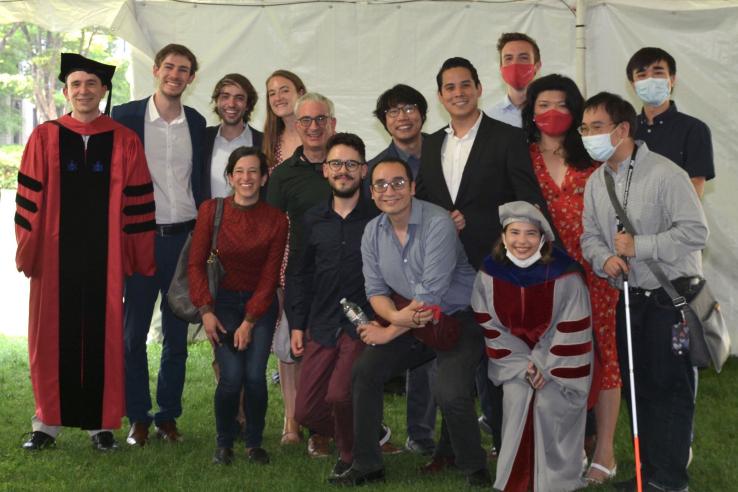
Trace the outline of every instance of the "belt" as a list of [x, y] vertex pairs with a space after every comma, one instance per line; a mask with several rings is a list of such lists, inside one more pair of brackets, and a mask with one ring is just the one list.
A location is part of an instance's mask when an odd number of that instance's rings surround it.
[[156, 224], [156, 234], [163, 237], [176, 235], [188, 232], [193, 229], [196, 221], [194, 219], [184, 222], [168, 224]]

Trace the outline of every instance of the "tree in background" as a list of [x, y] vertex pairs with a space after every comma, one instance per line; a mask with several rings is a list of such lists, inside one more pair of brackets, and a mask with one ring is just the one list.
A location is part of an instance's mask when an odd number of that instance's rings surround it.
[[38, 122], [56, 119], [64, 110], [65, 101], [61, 93], [61, 83], [58, 79], [60, 53], [64, 51], [79, 53], [104, 63], [116, 65], [118, 68], [113, 79], [113, 104], [119, 104], [130, 100], [130, 88], [125, 76], [129, 61], [124, 60], [121, 47], [123, 42], [110, 34], [109, 30], [99, 27], [90, 27], [77, 31], [61, 33], [49, 31], [33, 24], [24, 23], [0, 25], [0, 96], [0, 131], [16, 131], [20, 126], [20, 116], [5, 118], [6, 114], [18, 113], [11, 105], [13, 100], [24, 99], [31, 99], [36, 108]]

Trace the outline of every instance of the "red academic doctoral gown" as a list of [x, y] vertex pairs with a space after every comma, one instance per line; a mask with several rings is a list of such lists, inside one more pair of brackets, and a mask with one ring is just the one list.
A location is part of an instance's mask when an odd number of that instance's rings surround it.
[[[25, 148], [18, 177], [17, 208], [15, 217], [17, 242], [16, 263], [18, 270], [31, 278], [29, 316], [29, 357], [37, 418], [46, 424], [80, 427], [84, 429], [119, 429], [125, 410], [123, 324], [123, 278], [135, 273], [152, 276], [155, 272], [154, 249], [154, 210], [153, 187], [145, 158], [144, 148], [136, 134], [104, 115], [86, 124], [66, 115], [57, 120], [40, 125], [33, 132]], [[89, 136], [86, 143], [82, 135]]]

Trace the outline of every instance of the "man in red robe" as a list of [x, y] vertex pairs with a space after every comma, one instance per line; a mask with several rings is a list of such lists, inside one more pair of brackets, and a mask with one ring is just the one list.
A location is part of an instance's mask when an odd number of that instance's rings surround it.
[[100, 101], [110, 88], [115, 67], [90, 60], [76, 54], [63, 53], [59, 80], [65, 83], [63, 92], [72, 107], [71, 113], [38, 126], [32, 134], [25, 148], [18, 177], [17, 208], [15, 218], [17, 243], [16, 262], [18, 270], [31, 278], [29, 321], [29, 360], [36, 407], [30, 439], [22, 445], [26, 450], [39, 450], [53, 445], [60, 426], [78, 427], [87, 430], [96, 449], [105, 451], [117, 448], [111, 429], [119, 429], [125, 410], [122, 316], [124, 275], [135, 273], [154, 275], [154, 212], [153, 189], [142, 145], [136, 134], [99, 112]]

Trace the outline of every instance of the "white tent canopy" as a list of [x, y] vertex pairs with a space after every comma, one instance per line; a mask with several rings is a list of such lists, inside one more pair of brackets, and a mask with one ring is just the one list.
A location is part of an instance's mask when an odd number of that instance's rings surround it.
[[738, 2], [725, 0], [665, 1], [656, 0], [422, 1], [281, 1], [57, 0], [31, 0], [0, 3], [0, 23], [28, 21], [59, 32], [97, 24], [108, 27], [134, 47], [132, 82], [135, 98], [150, 94], [154, 88], [151, 72], [153, 53], [170, 41], [185, 44], [197, 55], [201, 68], [185, 99], [215, 124], [209, 98], [214, 83], [227, 72], [241, 72], [253, 82], [262, 97], [252, 117], [254, 126], [261, 127], [265, 114], [264, 80], [274, 69], [285, 68], [300, 74], [309, 89], [323, 93], [335, 102], [339, 130], [356, 132], [366, 140], [369, 156], [387, 146], [389, 136], [371, 114], [378, 94], [400, 81], [415, 86], [430, 102], [426, 131], [433, 131], [448, 122], [436, 95], [435, 75], [442, 61], [451, 56], [465, 56], [477, 67], [484, 89], [482, 107], [489, 107], [503, 96], [503, 85], [499, 76], [496, 41], [501, 32], [524, 31], [538, 41], [542, 55], [542, 74], [561, 73], [575, 77], [576, 29], [575, 6], [583, 10], [586, 88], [589, 96], [604, 89], [624, 95], [639, 109], [640, 104], [630, 88], [624, 69], [630, 55], [643, 46], [658, 46], [670, 52], [677, 60], [677, 81], [674, 96], [681, 110], [705, 121], [712, 130], [718, 179], [708, 182], [703, 202], [712, 232], [705, 255], [705, 272], [720, 300], [733, 332], [734, 352], [738, 352], [738, 294], [738, 214], [731, 204], [731, 190], [738, 190], [738, 168], [729, 157], [738, 155], [738, 138], [732, 137], [738, 128]]

